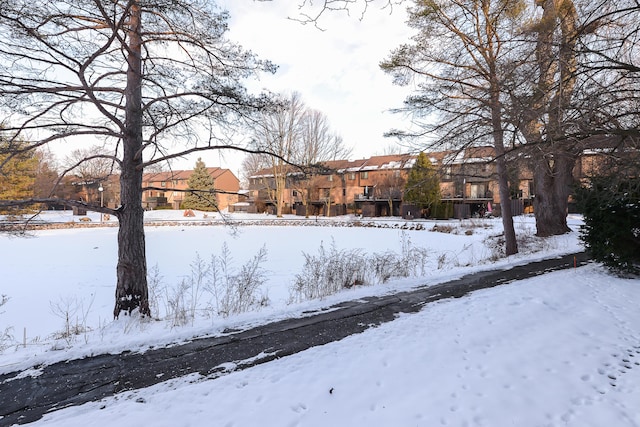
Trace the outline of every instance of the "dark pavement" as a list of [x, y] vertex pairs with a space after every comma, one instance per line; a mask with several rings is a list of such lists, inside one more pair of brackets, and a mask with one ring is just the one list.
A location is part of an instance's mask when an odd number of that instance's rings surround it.
[[342, 303], [300, 318], [294, 318], [263, 325], [247, 330], [230, 332], [226, 335], [193, 340], [188, 343], [167, 348], [152, 349], [144, 353], [125, 352], [117, 355], [104, 355], [58, 363], [44, 367], [40, 376], [16, 378], [17, 372], [0, 375], [0, 427], [32, 422], [41, 418], [47, 412], [104, 398], [120, 392], [147, 387], [167, 380], [195, 373], [214, 378], [227, 372], [229, 364], [236, 370], [245, 368], [341, 339], [393, 320], [400, 313], [411, 313], [419, 311], [428, 303], [442, 299], [462, 297], [473, 291], [501, 285], [561, 269], [573, 268], [575, 260], [578, 266], [587, 263], [589, 259], [584, 252], [515, 267], [510, 269], [474, 273], [453, 281], [386, 296], [368, 298]]

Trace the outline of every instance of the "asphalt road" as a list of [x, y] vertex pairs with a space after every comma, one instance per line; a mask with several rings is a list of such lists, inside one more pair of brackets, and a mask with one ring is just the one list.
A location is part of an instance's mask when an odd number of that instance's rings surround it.
[[411, 313], [419, 311], [429, 303], [441, 299], [462, 297], [473, 291], [501, 285], [557, 270], [569, 268], [587, 263], [588, 259], [585, 253], [578, 253], [506, 269], [475, 273], [450, 282], [431, 286], [426, 285], [417, 289], [388, 296], [374, 297], [342, 303], [300, 318], [294, 318], [267, 324], [243, 331], [230, 331], [227, 335], [193, 340], [183, 345], [154, 349], [141, 353], [126, 352], [115, 355], [103, 355], [53, 364], [42, 368], [42, 375], [20, 377], [18, 372], [0, 375], [0, 427], [32, 422], [41, 418], [47, 412], [104, 398], [120, 392], [147, 387], [171, 379], [195, 373], [214, 378], [233, 370], [239, 370], [299, 352], [309, 348], [338, 340], [392, 320], [400, 313]]

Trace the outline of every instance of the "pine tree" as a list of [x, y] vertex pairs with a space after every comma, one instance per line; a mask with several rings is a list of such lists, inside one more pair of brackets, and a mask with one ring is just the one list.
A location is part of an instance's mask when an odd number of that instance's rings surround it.
[[409, 174], [405, 188], [404, 202], [416, 205], [419, 209], [426, 210], [428, 214], [433, 213], [436, 207], [440, 202], [441, 198], [439, 177], [425, 153], [421, 152], [418, 156], [414, 165]]
[[194, 209], [204, 211], [212, 211], [217, 210], [217, 204], [214, 192], [214, 180], [208, 172], [205, 164], [199, 157], [194, 169], [188, 180], [188, 188], [193, 191], [186, 193], [182, 207], [185, 209]]
[[[20, 143], [0, 141], [0, 200], [18, 200], [27, 199], [34, 196], [34, 186], [38, 161], [33, 151], [28, 151], [20, 152]], [[19, 209], [11, 209], [0, 213], [11, 213], [18, 214], [23, 212]]]

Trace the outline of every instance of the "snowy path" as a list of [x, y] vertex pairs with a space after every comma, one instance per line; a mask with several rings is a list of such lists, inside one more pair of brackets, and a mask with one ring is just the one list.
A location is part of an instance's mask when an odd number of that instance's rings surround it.
[[446, 298], [460, 297], [470, 292], [536, 276], [546, 272], [572, 267], [576, 259], [580, 265], [586, 262], [586, 255], [580, 253], [533, 263], [509, 269], [475, 273], [454, 281], [434, 286], [427, 286], [399, 294], [343, 303], [307, 317], [282, 321], [239, 332], [234, 331], [224, 336], [196, 340], [184, 345], [150, 350], [144, 353], [124, 353], [117, 355], [104, 355], [56, 364], [26, 372], [16, 372], [0, 376], [0, 426], [36, 421], [50, 411], [101, 399], [119, 392], [146, 387], [194, 373], [212, 378], [331, 342], [395, 319], [399, 314], [417, 312], [427, 303]]

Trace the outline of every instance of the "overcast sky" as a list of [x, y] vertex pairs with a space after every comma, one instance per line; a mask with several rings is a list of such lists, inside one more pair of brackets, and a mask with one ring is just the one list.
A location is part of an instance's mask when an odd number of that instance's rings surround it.
[[[276, 75], [265, 75], [257, 85], [275, 92], [300, 92], [306, 105], [326, 114], [334, 130], [342, 136], [346, 145], [354, 148], [352, 158], [363, 158], [383, 153], [386, 147], [395, 143], [393, 139], [383, 137], [384, 131], [408, 126], [407, 119], [387, 110], [400, 106], [408, 93], [408, 89], [394, 86], [391, 77], [380, 70], [378, 63], [387, 57], [392, 49], [409, 40], [410, 33], [405, 23], [406, 17], [404, 7], [397, 7], [392, 11], [375, 6], [370, 6], [362, 20], [357, 10], [349, 16], [343, 13], [332, 12], [325, 15], [320, 23], [322, 31], [312, 25], [305, 25], [287, 18], [299, 16], [298, 0], [275, 0], [267, 2], [248, 0], [218, 0], [219, 5], [228, 10], [231, 16], [229, 38], [260, 56], [280, 65]], [[228, 156], [223, 162], [215, 155], [203, 156], [208, 166], [229, 167], [238, 175], [239, 161]], [[234, 164], [226, 166], [222, 162]]]

